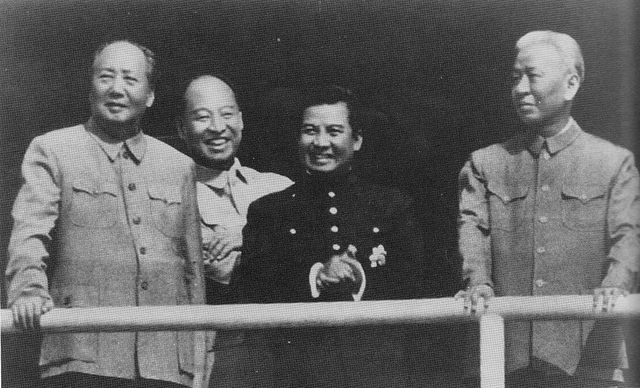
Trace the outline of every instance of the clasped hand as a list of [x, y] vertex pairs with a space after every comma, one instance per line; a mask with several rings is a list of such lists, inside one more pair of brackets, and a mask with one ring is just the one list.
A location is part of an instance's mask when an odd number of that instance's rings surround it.
[[353, 250], [348, 250], [341, 254], [332, 256], [327, 262], [323, 263], [323, 268], [319, 271], [316, 279], [316, 283], [320, 289], [325, 289], [337, 287], [348, 287], [353, 293], [357, 292], [362, 282], [362, 277], [357, 269], [358, 261], [355, 259]]
[[203, 254], [205, 270], [207, 275], [219, 281], [228, 281], [234, 268], [239, 264], [238, 255], [233, 253], [239, 252], [242, 246], [242, 233], [239, 231], [233, 231], [218, 225], [212, 229], [212, 233], [208, 236], [207, 241], [203, 243]]

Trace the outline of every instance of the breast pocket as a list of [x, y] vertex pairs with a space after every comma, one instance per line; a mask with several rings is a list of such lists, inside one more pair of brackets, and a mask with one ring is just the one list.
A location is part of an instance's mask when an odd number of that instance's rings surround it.
[[150, 201], [151, 213], [153, 220], [154, 226], [164, 234], [169, 237], [178, 237], [183, 228], [182, 211], [181, 201], [182, 202], [181, 190], [179, 186], [149, 186], [148, 193]]
[[563, 221], [564, 225], [570, 229], [582, 231], [596, 231], [604, 229], [606, 222], [606, 200], [607, 186], [594, 184], [564, 184], [562, 188], [562, 199]]
[[106, 182], [98, 182], [83, 180], [79, 180], [72, 183], [72, 195], [70, 217], [73, 224], [84, 227], [106, 228], [115, 225], [117, 218], [118, 185]]
[[490, 212], [489, 216], [491, 228], [507, 231], [512, 231], [522, 224], [527, 217], [526, 200], [529, 190], [528, 186], [520, 186], [516, 185], [510, 186], [494, 184], [489, 184], [487, 188], [489, 192], [489, 204]]

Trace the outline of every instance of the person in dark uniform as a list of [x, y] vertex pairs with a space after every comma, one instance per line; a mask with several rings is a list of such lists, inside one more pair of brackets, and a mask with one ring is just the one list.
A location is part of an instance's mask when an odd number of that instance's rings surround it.
[[[421, 275], [425, 249], [421, 229], [415, 219], [412, 200], [397, 190], [365, 182], [353, 172], [352, 161], [363, 142], [360, 114], [354, 95], [344, 88], [332, 86], [314, 90], [305, 96], [298, 139], [299, 158], [306, 172], [301, 180], [283, 191], [265, 196], [250, 205], [243, 235], [244, 246], [243, 259], [232, 278], [231, 286], [241, 303], [258, 303], [406, 299], [424, 296]], [[345, 387], [408, 386], [410, 361], [406, 349], [406, 329], [398, 327], [355, 328], [283, 329], [264, 331], [248, 336], [267, 349], [272, 358], [272, 370], [260, 370], [263, 386], [294, 387]]]

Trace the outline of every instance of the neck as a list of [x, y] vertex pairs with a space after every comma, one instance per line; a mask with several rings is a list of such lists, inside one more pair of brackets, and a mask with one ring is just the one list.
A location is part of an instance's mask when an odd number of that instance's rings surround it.
[[94, 121], [96, 127], [104, 136], [108, 137], [107, 141], [117, 142], [121, 142], [126, 140], [135, 136], [140, 132], [139, 121], [136, 121], [132, 123], [116, 124], [106, 122], [94, 117], [93, 121]]
[[213, 162], [205, 158], [198, 157], [194, 158], [197, 164], [201, 165], [213, 170], [220, 170], [220, 171], [224, 170], [228, 171], [233, 165], [236, 159], [232, 158], [225, 161], [217, 162]]
[[568, 124], [570, 117], [568, 115], [561, 118], [548, 123], [544, 123], [539, 125], [532, 126], [533, 131], [537, 134], [543, 137], [547, 138], [552, 137], [558, 134]]
[[345, 178], [350, 174], [351, 167], [343, 169], [337, 170], [330, 172], [325, 172], [309, 170], [306, 170], [306, 174], [314, 180], [328, 182], [341, 180]]

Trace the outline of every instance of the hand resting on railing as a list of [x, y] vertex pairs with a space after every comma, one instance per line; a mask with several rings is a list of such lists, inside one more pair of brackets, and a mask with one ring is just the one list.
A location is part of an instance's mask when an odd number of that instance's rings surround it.
[[464, 312], [471, 315], [478, 313], [478, 303], [481, 298], [483, 301], [482, 307], [485, 311], [488, 307], [489, 300], [494, 297], [494, 292], [492, 287], [488, 284], [482, 284], [470, 287], [465, 290], [461, 290], [453, 297], [457, 300], [462, 298], [464, 300], [463, 309]]
[[14, 324], [22, 330], [38, 330], [40, 327], [40, 316], [45, 313], [53, 309], [54, 305], [51, 299], [38, 296], [23, 296], [17, 298], [11, 306]]

